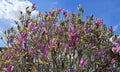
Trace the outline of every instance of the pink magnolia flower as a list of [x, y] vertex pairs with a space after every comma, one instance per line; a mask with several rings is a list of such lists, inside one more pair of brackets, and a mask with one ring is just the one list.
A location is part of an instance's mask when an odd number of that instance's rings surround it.
[[13, 68], [13, 66], [8, 66], [7, 68], [3, 68], [3, 71], [6, 72], [12, 72]]
[[6, 72], [13, 72], [14, 65], [13, 67], [14, 61], [12, 59], [9, 64], [8, 64], [6, 68], [3, 68], [3, 71]]
[[91, 42], [90, 45], [90, 49], [93, 49], [97, 47], [95, 46], [94, 46]]
[[42, 51], [42, 59], [46, 59], [48, 54], [48, 49], [46, 48], [45, 47]]
[[116, 43], [120, 43], [120, 38], [116, 39], [118, 40], [115, 40]]
[[32, 47], [30, 50], [29, 48], [29, 54], [32, 56], [34, 56], [35, 51]]
[[40, 21], [37, 27], [40, 29], [43, 27], [42, 22]]
[[16, 37], [21, 44], [23, 44], [27, 42], [27, 37], [28, 33], [26, 32], [22, 32], [24, 33], [18, 34], [17, 33]]
[[111, 61], [111, 64], [113, 64], [117, 61], [116, 60], [114, 57]]
[[56, 31], [59, 35], [59, 33], [63, 33], [63, 30], [61, 26], [60, 26], [58, 27], [57, 27]]
[[75, 31], [74, 27], [69, 27], [68, 30], [68, 35], [71, 36], [75, 36], [76, 35], [76, 31]]
[[42, 59], [46, 59], [49, 51], [48, 50], [45, 46], [46, 46], [45, 43], [41, 43], [40, 47], [39, 48], [41, 51]]
[[8, 60], [9, 56], [8, 53], [5, 53], [3, 56], [4, 61], [5, 60]]
[[6, 52], [3, 56], [4, 61], [5, 60], [6, 60], [10, 59], [8, 58], [14, 55], [14, 52]]
[[35, 30], [35, 24], [33, 23], [29, 25], [30, 30], [33, 31]]
[[105, 56], [103, 65], [105, 65], [109, 64], [110, 59], [108, 58], [110, 57], [106, 57]]
[[64, 10], [62, 8], [58, 8], [57, 11], [58, 15], [59, 14]]
[[86, 36], [87, 33], [87, 29], [85, 28], [84, 27], [83, 31]]
[[55, 39], [53, 39], [49, 41], [49, 46], [51, 46], [49, 47], [56, 46], [57, 40]]
[[8, 41], [6, 42], [11, 43], [13, 41], [14, 37], [14, 35], [10, 35], [9, 37], [8, 35]]
[[76, 24], [77, 22], [77, 20], [76, 19], [72, 19], [71, 22], [72, 24]]
[[80, 61], [80, 64], [79, 64], [81, 68], [84, 68], [87, 63], [88, 60], [86, 60], [82, 57]]
[[67, 51], [70, 51], [71, 49], [72, 48], [68, 45], [70, 44], [66, 44], [65, 47]]
[[98, 26], [101, 25], [103, 25], [103, 20], [99, 18], [95, 19], [94, 23]]
[[72, 37], [69, 41], [69, 43], [79, 43], [81, 39], [82, 38], [76, 37]]
[[118, 46], [112, 48], [112, 50], [115, 54], [116, 53], [120, 52], [120, 46], [116, 45]]
[[41, 30], [41, 34], [42, 36], [46, 34], [47, 32], [46, 28], [44, 26]]
[[77, 37], [75, 37], [75, 41], [76, 43], [80, 42], [81, 38]]

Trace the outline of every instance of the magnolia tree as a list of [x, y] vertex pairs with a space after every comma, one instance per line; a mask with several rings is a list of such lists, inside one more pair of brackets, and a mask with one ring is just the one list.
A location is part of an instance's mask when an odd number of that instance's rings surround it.
[[6, 39], [6, 47], [1, 50], [0, 55], [0, 71], [7, 72], [116, 72], [120, 70], [119, 64], [120, 58], [119, 54], [120, 48], [120, 39], [112, 38], [112, 43], [110, 40], [111, 37], [116, 35], [113, 34], [112, 27], [108, 28], [105, 25], [102, 20], [102, 19], [98, 18], [94, 18], [92, 14], [92, 16], [87, 16], [86, 19], [83, 19], [83, 15], [84, 11], [82, 7], [78, 6], [79, 13], [71, 12], [69, 12], [66, 10], [61, 9], [63, 8], [53, 9], [48, 12], [42, 13], [37, 14], [36, 18], [32, 18], [31, 14], [35, 9], [35, 5], [33, 5], [32, 8], [27, 7], [26, 9], [26, 13], [20, 12], [19, 22], [15, 21], [15, 23], [17, 26], [17, 28], [11, 28], [6, 31], [5, 32], [5, 37], [1, 38], [2, 40]]

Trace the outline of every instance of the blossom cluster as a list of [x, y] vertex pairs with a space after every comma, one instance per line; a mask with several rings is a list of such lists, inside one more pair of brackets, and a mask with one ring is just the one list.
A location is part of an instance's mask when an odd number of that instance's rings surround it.
[[[84, 9], [80, 6], [78, 6], [79, 13], [71, 12], [68, 11], [61, 8], [55, 9], [53, 9], [48, 12], [43, 13], [39, 12], [35, 19], [31, 17], [31, 12], [35, 10], [35, 5], [33, 5], [32, 8], [27, 7], [26, 9], [26, 13], [25, 14], [21, 12], [19, 13], [21, 14], [19, 18], [20, 21], [14, 21], [17, 26], [17, 28], [11, 28], [6, 31], [5, 32], [5, 37], [3, 37], [7, 40], [5, 49], [2, 49], [1, 53], [0, 54], [0, 71], [9, 72], [37, 72], [37, 71], [44, 72], [115, 72], [120, 70], [119, 65], [119, 57], [118, 53], [120, 52], [120, 46], [118, 45], [116, 46], [111, 42], [108, 40], [113, 36], [114, 36], [113, 32], [112, 27], [108, 28], [104, 24], [102, 19], [98, 18], [94, 18], [94, 16], [92, 15], [85, 18], [87, 19], [83, 19], [82, 14], [84, 13]], [[116, 42], [120, 42], [120, 40], [115, 40]]]

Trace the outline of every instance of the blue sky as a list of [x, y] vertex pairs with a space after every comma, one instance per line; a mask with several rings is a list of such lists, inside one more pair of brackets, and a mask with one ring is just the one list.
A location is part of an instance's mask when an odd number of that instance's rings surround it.
[[[94, 17], [99, 18], [103, 18], [104, 23], [108, 26], [106, 27], [113, 26], [114, 30], [114, 31], [116, 34], [120, 34], [120, 29], [119, 31], [120, 25], [120, 13], [119, 15], [120, 11], [120, 0], [0, 0], [0, 36], [4, 35], [2, 34], [2, 30], [3, 31], [7, 29], [12, 26], [15, 26], [13, 20], [18, 20], [19, 13], [19, 9], [20, 10], [24, 11], [25, 9], [25, 7], [30, 6], [34, 3], [36, 4], [37, 8], [38, 11], [43, 11], [41, 12], [47, 11], [53, 8], [62, 8], [68, 10], [72, 12], [73, 11], [78, 12], [77, 7], [80, 3], [81, 4], [85, 11], [84, 16], [88, 16], [92, 14], [94, 14]], [[0, 40], [0, 46], [4, 46], [4, 45]], [[37, 12], [37, 11], [35, 12], [36, 14]]]
[[109, 26], [113, 26], [116, 34], [120, 34], [119, 27], [120, 29], [120, 13], [119, 15], [120, 11], [120, 0], [63, 0], [65, 1], [61, 0], [30, 0], [31, 2], [36, 4], [38, 7], [37, 6], [38, 10], [42, 11], [49, 10], [52, 8], [59, 8], [61, 7], [70, 11], [73, 11], [77, 12], [77, 7], [80, 3], [82, 5], [85, 10], [85, 12], [84, 16], [88, 16], [89, 15], [94, 14], [95, 17], [103, 18], [104, 23], [109, 27]]

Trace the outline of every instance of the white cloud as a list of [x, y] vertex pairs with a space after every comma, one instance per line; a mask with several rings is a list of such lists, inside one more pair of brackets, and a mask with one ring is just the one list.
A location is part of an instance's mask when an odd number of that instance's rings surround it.
[[24, 14], [24, 11], [25, 13], [26, 7], [30, 6], [31, 8], [32, 4], [30, 1], [26, 0], [0, 0], [0, 19], [3, 19], [8, 21], [8, 19], [11, 23], [12, 21], [11, 25], [15, 25], [13, 23], [14, 20], [18, 20], [19, 12], [19, 11], [23, 11]]
[[116, 24], [118, 25], [113, 26], [113, 31], [116, 31], [120, 25], [120, 24]]
[[32, 11], [31, 15], [33, 18], [37, 16], [39, 13], [39, 11], [35, 10], [33, 11]]
[[3, 30], [4, 29], [0, 28], [0, 35], [3, 34]]
[[0, 30], [0, 34], [2, 34], [2, 30]]

